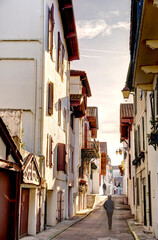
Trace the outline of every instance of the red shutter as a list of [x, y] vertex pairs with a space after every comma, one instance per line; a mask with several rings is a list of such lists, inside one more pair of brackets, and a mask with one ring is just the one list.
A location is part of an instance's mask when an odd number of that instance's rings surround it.
[[58, 143], [58, 147], [57, 158], [57, 170], [60, 171], [65, 171], [65, 144], [59, 143]]
[[86, 94], [86, 87], [82, 87], [82, 94]]
[[53, 140], [51, 136], [50, 135], [49, 142], [49, 167], [52, 167], [52, 144]]
[[53, 95], [54, 89], [54, 84], [51, 82], [49, 82], [48, 95], [48, 112], [51, 116], [53, 113], [53, 97], [54, 93]]

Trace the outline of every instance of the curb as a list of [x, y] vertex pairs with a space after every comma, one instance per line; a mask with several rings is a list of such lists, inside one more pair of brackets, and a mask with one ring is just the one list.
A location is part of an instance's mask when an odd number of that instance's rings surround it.
[[136, 233], [135, 234], [135, 230], [134, 232], [130, 224], [128, 218], [126, 221], [131, 232], [134, 237], [135, 240], [139, 240], [139, 239]]
[[50, 240], [61, 234], [61, 233], [65, 231], [71, 227], [85, 218], [94, 210], [89, 211], [85, 216], [84, 216], [80, 219], [77, 220], [68, 226], [63, 229], [57, 233], [54, 234], [48, 238]]

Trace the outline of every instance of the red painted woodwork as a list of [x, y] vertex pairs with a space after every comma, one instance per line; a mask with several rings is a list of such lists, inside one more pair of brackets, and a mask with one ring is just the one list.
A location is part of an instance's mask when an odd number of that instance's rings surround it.
[[57, 170], [60, 171], [65, 171], [65, 145], [66, 144], [58, 143], [57, 158]]
[[29, 202], [29, 189], [22, 188], [24, 189], [22, 189], [21, 198], [21, 207], [20, 222], [20, 236], [24, 236], [27, 235], [28, 229], [28, 218]]
[[0, 171], [0, 203], [1, 209], [0, 226], [0, 239], [7, 240], [8, 225], [9, 215], [9, 183], [9, 176], [6, 172]]
[[18, 177], [17, 173], [10, 171], [6, 171], [1, 169], [0, 172], [0, 204], [1, 208], [0, 225], [0, 239], [6, 240], [4, 239], [14, 240], [17, 227], [17, 213], [18, 209], [17, 208], [18, 184]]

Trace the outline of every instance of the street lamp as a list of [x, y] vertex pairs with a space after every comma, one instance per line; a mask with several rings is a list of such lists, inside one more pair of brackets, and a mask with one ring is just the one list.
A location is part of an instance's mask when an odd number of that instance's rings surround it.
[[121, 156], [124, 149], [125, 152], [126, 151], [128, 150], [128, 147], [121, 147], [116, 150], [116, 155], [120, 154]]
[[126, 101], [129, 97], [130, 91], [130, 90], [127, 85], [120, 91], [122, 91], [123, 97]]

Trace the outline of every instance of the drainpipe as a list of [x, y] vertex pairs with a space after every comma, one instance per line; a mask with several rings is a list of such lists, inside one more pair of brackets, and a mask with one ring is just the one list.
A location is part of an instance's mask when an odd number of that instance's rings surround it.
[[145, 91], [145, 113], [146, 129], [146, 144], [145, 159], [145, 167], [146, 173], [145, 171], [146, 179], [146, 206], [147, 214], [146, 212], [147, 216], [147, 228], [150, 229], [149, 218], [150, 220], [149, 215], [149, 190], [148, 175], [148, 148], [147, 133], [147, 126], [148, 128], [147, 119], [147, 91]]
[[66, 158], [67, 158], [66, 160], [67, 164], [66, 179], [66, 206], [67, 206], [65, 214], [67, 219], [69, 218], [68, 209], [70, 208], [68, 199], [69, 191], [69, 178], [68, 174], [69, 170], [69, 161], [68, 161], [70, 156], [69, 155], [69, 151], [70, 137], [69, 133], [70, 127], [69, 122], [70, 124], [70, 63], [68, 60], [67, 65], [67, 75], [66, 88], [66, 92], [67, 108], [67, 113], [66, 122], [65, 137], [67, 149], [67, 153]]

